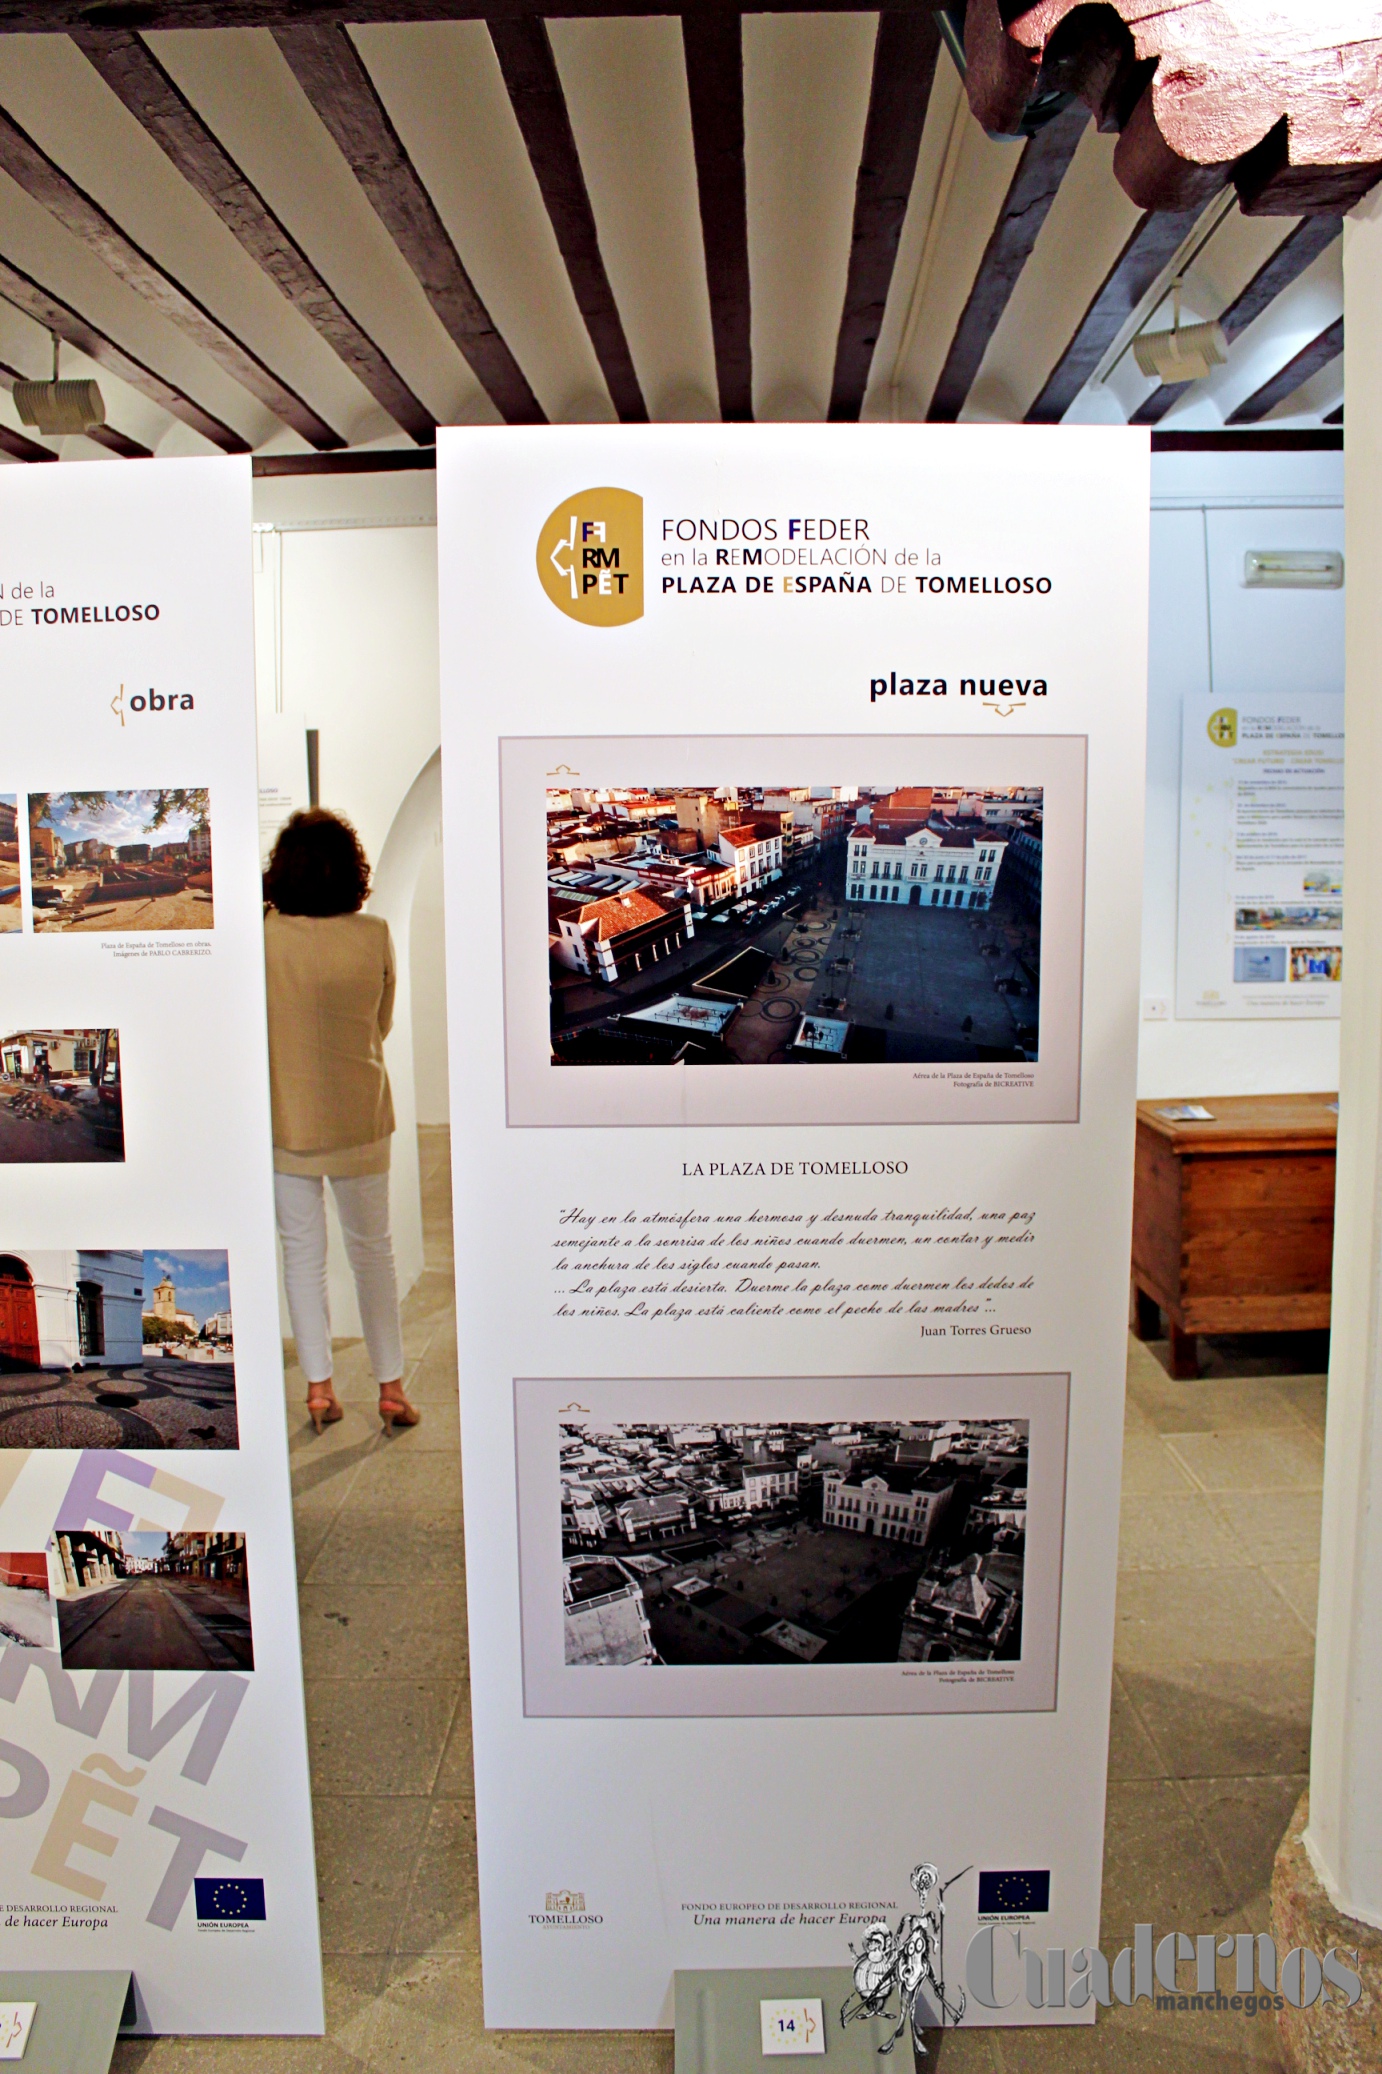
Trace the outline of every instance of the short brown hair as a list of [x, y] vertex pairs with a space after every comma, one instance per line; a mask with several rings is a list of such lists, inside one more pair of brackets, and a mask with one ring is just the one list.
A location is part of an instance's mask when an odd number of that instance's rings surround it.
[[323, 917], [358, 912], [370, 892], [370, 864], [353, 826], [341, 816], [320, 806], [292, 813], [276, 839], [263, 880], [263, 899], [283, 914]]

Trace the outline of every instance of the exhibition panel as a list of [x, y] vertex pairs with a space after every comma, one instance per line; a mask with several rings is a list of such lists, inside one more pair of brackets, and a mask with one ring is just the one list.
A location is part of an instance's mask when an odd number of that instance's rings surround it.
[[[1145, 438], [1123, 429], [755, 427], [443, 432], [438, 483], [449, 996], [468, 1573], [486, 2022], [515, 2028], [669, 2026], [676, 1972], [848, 1965], [852, 1940], [938, 1881], [947, 1890], [952, 2014], [970, 1940], [998, 1920], [1069, 1951], [1097, 1942], [1115, 1574], [1136, 1052], [1149, 488]], [[989, 1966], [965, 2022], [1089, 2022], [1093, 2000], [1030, 2009]]]
[[128, 471], [9, 472], [3, 480], [0, 663], [6, 719], [0, 785], [14, 821], [19, 890], [0, 962], [0, 1731], [3, 1898], [8, 1960], [38, 1972], [103, 1966], [133, 1973], [137, 2029], [160, 2032], [319, 2031], [322, 2006], [273, 1240], [254, 719], [249, 462], [184, 460]]

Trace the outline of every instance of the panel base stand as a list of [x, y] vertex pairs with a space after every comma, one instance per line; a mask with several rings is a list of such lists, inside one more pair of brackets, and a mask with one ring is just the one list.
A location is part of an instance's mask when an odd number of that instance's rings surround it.
[[[806, 1967], [677, 1971], [675, 1975], [675, 2074], [745, 2074], [761, 2069], [764, 2074], [821, 2068], [823, 2074], [915, 2074], [929, 2074], [940, 2067], [948, 2031], [928, 2030], [926, 2057], [914, 2056], [910, 2038], [904, 2034], [890, 2054], [880, 2057], [880, 2049], [894, 2033], [896, 2018], [866, 2018], [841, 2026], [839, 2009], [854, 1986], [850, 1967]], [[825, 2028], [825, 2055], [764, 2056], [761, 2049], [760, 2001], [820, 1998]]]
[[134, 2018], [133, 1995], [130, 1971], [78, 1971], [0, 1972], [0, 2004], [31, 2002], [37, 2005], [22, 2062], [24, 2074], [108, 2074], [120, 2025]]

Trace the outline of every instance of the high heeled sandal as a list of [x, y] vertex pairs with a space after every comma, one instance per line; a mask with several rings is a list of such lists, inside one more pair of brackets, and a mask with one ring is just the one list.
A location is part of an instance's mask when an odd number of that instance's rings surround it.
[[321, 1434], [323, 1425], [337, 1422], [343, 1418], [343, 1409], [334, 1392], [334, 1384], [329, 1380], [323, 1383], [309, 1384], [306, 1407], [316, 1433]]
[[394, 1426], [412, 1427], [420, 1423], [421, 1411], [411, 1404], [404, 1393], [400, 1379], [397, 1383], [381, 1386], [379, 1395], [378, 1412], [385, 1429], [391, 1431]]

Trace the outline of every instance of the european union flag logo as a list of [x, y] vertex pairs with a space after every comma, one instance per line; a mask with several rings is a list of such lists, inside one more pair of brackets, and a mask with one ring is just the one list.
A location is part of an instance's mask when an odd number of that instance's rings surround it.
[[197, 1920], [202, 1921], [249, 1921], [266, 1919], [265, 1884], [262, 1878], [198, 1878], [194, 1882]]
[[981, 1871], [979, 1875], [978, 1914], [983, 1915], [1044, 1913], [1049, 1911], [1050, 1870], [1016, 1870], [1012, 1871]]

